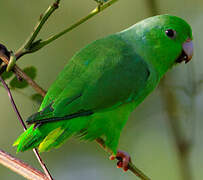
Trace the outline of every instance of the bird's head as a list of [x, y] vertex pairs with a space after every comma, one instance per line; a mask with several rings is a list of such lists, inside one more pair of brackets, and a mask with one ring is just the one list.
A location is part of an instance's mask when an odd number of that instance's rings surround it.
[[177, 52], [174, 50], [175, 53], [177, 57], [175, 60], [175, 63], [180, 63], [184, 61], [186, 63], [187, 63], [192, 59], [193, 53], [192, 30], [189, 24], [182, 19], [178, 17], [174, 16], [166, 15], [162, 15], [163, 20], [160, 21], [164, 21], [161, 23], [162, 25], [160, 29], [161, 30], [165, 32], [165, 38], [163, 35], [163, 41], [166, 41], [166, 45], [167, 43], [169, 47], [169, 50], [171, 49], [171, 52], [169, 53], [173, 53], [173, 49], [182, 49]]
[[139, 44], [137, 47], [138, 51], [140, 51], [145, 60], [152, 64], [162, 75], [171, 67], [175, 64], [180, 63], [184, 61], [185, 63], [189, 62], [192, 58], [193, 54], [192, 30], [190, 26], [187, 22], [180, 18], [176, 16], [168, 15], [160, 15], [151, 17], [144, 20], [135, 25], [136, 28], [131, 28], [136, 30], [136, 34], [138, 38]]

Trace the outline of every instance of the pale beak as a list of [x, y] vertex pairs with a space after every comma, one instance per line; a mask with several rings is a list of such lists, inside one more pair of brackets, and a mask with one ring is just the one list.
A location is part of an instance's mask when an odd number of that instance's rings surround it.
[[187, 41], [183, 43], [182, 48], [183, 46], [183, 51], [184, 51], [187, 57], [186, 56], [185, 63], [189, 62], [192, 58], [193, 54], [193, 43], [191, 39], [189, 38], [186, 40]]
[[180, 63], [184, 61], [186, 62], [184, 63], [188, 63], [192, 58], [193, 54], [193, 43], [191, 39], [189, 37], [182, 45], [182, 51], [180, 55], [177, 59], [176, 62]]

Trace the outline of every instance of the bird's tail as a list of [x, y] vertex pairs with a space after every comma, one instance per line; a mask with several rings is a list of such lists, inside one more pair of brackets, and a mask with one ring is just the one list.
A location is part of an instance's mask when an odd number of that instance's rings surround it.
[[[52, 143], [62, 134], [64, 130], [62, 130], [60, 122], [53, 122], [55, 123], [41, 124], [37, 124], [35, 123], [30, 126], [24, 133], [22, 133], [14, 143], [13, 146], [17, 146], [17, 152], [21, 151], [22, 152], [27, 150], [30, 149], [38, 147], [39, 151], [45, 151], [49, 150], [48, 145], [48, 144]], [[52, 110], [50, 105], [49, 105], [41, 111], [34, 114], [27, 119], [27, 122], [34, 121], [34, 122], [41, 119], [46, 118], [52, 117]]]
[[34, 124], [28, 128], [25, 132], [21, 134], [18, 138], [13, 144], [13, 146], [17, 146], [17, 152], [22, 151], [22, 152], [29, 149], [37, 147], [40, 143], [43, 138], [42, 134], [36, 129], [35, 130]]
[[[28, 118], [27, 123], [34, 123], [23, 133], [22, 133], [14, 143], [13, 146], [17, 146], [17, 152], [21, 151], [21, 152], [34, 148], [38, 148], [39, 152], [42, 152], [50, 150], [52, 148], [56, 148], [60, 146], [72, 135], [86, 136], [87, 136], [87, 131], [86, 131], [90, 123], [89, 113], [87, 114], [82, 114], [82, 116], [80, 112], [79, 116], [77, 116], [69, 115], [71, 116], [65, 116], [61, 118], [63, 120], [59, 121], [54, 121], [53, 112], [52, 113], [53, 109], [52, 110], [51, 106], [48, 106], [41, 111], [34, 114], [30, 117]], [[49, 123], [43, 122], [43, 119], [48, 119], [50, 118], [53, 120]], [[41, 123], [36, 123], [39, 122]], [[92, 138], [87, 138], [90, 139]]]
[[[52, 122], [48, 123], [44, 123], [37, 125], [36, 123], [31, 125], [24, 133], [22, 133], [14, 143], [13, 146], [17, 146], [17, 152], [21, 152], [34, 148], [38, 148], [39, 152], [42, 152], [50, 150], [52, 148], [57, 148], [61, 146], [71, 135], [78, 135], [76, 134], [84, 135], [89, 123], [88, 119], [90, 119], [85, 116], [80, 116], [82, 117], [79, 117], [67, 120]], [[38, 113], [33, 115], [28, 119], [39, 119], [42, 117], [44, 118], [52, 116], [50, 113], [45, 114], [41, 115], [40, 117]]]
[[17, 146], [17, 152], [22, 152], [27, 150], [30, 149], [38, 147], [38, 149], [40, 152], [47, 151], [52, 147], [58, 137], [62, 135], [64, 131], [64, 129], [57, 127], [53, 128], [51, 125], [47, 126], [47, 125], [41, 128], [37, 127], [36, 129], [34, 125], [32, 125], [23, 133], [22, 133], [14, 143], [13, 146]]

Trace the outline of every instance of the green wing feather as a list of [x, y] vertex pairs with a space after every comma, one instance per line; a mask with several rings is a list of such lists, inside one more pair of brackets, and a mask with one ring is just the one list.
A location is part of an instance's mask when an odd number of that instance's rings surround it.
[[[114, 114], [121, 111], [125, 104], [132, 102], [138, 92], [145, 87], [150, 74], [147, 64], [133, 51], [131, 46], [126, 45], [126, 42], [115, 35], [94, 42], [83, 49], [73, 57], [65, 68], [59, 75], [57, 79], [48, 92], [40, 108], [40, 112], [36, 113], [27, 120], [28, 123], [46, 122], [48, 121], [54, 123], [45, 123], [36, 128], [31, 126], [30, 130], [24, 133], [13, 145], [18, 145], [18, 151], [23, 151], [38, 146], [40, 151], [46, 151], [53, 147], [56, 147], [63, 143], [68, 137], [74, 134], [80, 134], [84, 140], [85, 139], [93, 140], [98, 137], [104, 136], [108, 139], [112, 139], [107, 143], [114, 152], [117, 145], [118, 137], [129, 112], [124, 110], [125, 114], [118, 117]], [[110, 133], [110, 129], [113, 128], [113, 121], [112, 119], [117, 118], [121, 125], [117, 133], [115, 134]], [[81, 112], [92, 112], [89, 114], [80, 116]], [[60, 117], [62, 121], [54, 122]], [[73, 114], [76, 115], [75, 118], [71, 118]], [[101, 130], [97, 130], [99, 126]]]

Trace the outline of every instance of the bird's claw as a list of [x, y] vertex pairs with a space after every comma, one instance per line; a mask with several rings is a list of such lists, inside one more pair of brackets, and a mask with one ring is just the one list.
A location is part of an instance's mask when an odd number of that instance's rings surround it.
[[131, 158], [129, 154], [123, 151], [118, 150], [116, 156], [115, 155], [111, 155], [110, 158], [110, 160], [114, 160], [116, 159], [118, 160], [117, 164], [117, 168], [121, 168], [126, 172], [129, 168], [129, 166], [128, 166], [131, 161]]

